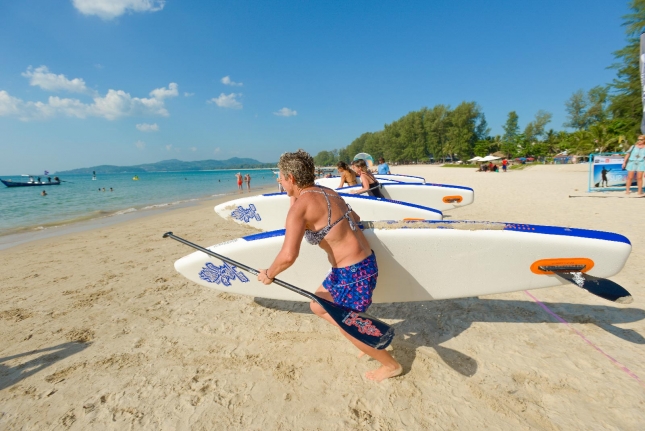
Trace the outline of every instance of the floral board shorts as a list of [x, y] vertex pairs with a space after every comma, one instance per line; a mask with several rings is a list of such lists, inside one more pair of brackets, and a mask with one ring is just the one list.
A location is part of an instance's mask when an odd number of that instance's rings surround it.
[[327, 277], [322, 284], [325, 289], [329, 291], [335, 303], [349, 309], [360, 312], [364, 311], [372, 304], [372, 294], [377, 282], [378, 272], [378, 268], [374, 251], [371, 255], [362, 261], [352, 265], [338, 268], [333, 267]]

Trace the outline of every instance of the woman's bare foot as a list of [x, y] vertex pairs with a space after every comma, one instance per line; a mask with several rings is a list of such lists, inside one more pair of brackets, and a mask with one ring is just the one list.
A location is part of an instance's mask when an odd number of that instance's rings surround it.
[[398, 367], [392, 368], [393, 367], [382, 366], [378, 369], [367, 372], [365, 375], [366, 378], [373, 381], [380, 382], [388, 378], [396, 377], [402, 373], [403, 369], [399, 363]]

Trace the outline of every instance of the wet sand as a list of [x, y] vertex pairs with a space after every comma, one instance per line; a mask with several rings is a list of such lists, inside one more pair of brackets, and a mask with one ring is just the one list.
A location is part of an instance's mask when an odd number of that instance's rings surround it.
[[[404, 367], [404, 375], [378, 384], [363, 379], [363, 373], [378, 366], [374, 361], [356, 358], [356, 350], [329, 325], [310, 314], [307, 304], [231, 295], [195, 285], [174, 272], [173, 262], [191, 251], [186, 246], [160, 237], [166, 230], [206, 246], [255, 232], [251, 228], [218, 218], [211, 207], [229, 197], [119, 223], [25, 243], [0, 252], [0, 429], [244, 429], [388, 429], [397, 430], [426, 429], [641, 429], [645, 417], [645, 331], [644, 249], [645, 224], [640, 221], [644, 203], [638, 199], [569, 198], [587, 191], [587, 165], [539, 166], [506, 173], [478, 173], [471, 169], [424, 166], [392, 166], [395, 173], [425, 176], [428, 181], [474, 187], [475, 204], [444, 213], [447, 220], [499, 221], [564, 226], [611, 231], [628, 236], [634, 249], [623, 271], [611, 278], [632, 292], [634, 303], [619, 306], [571, 286], [445, 301], [373, 305], [369, 312], [391, 323], [397, 331], [391, 352]], [[499, 277], [504, 277], [504, 262], [499, 263]], [[565, 321], [552, 316], [540, 303]]]

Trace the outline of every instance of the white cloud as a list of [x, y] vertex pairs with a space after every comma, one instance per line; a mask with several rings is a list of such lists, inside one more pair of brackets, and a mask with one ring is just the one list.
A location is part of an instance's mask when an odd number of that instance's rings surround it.
[[187, 97], [191, 97], [195, 95], [195, 93], [184, 92], [184, 96]]
[[139, 123], [141, 124], [136, 124], [136, 128], [140, 131], [145, 132], [155, 132], [159, 130], [159, 128], [157, 124], [156, 123], [152, 124], [144, 123]]
[[115, 90], [111, 89], [103, 96], [87, 88], [84, 81], [78, 78], [69, 81], [64, 75], [56, 75], [48, 71], [47, 67], [43, 66], [36, 69], [29, 68], [22, 74], [30, 79], [30, 84], [52, 91], [63, 90], [91, 94], [93, 102], [87, 103], [77, 99], [50, 96], [46, 102], [36, 101], [25, 101], [11, 96], [5, 91], [0, 91], [0, 116], [16, 116], [25, 121], [36, 119], [43, 119], [61, 116], [81, 118], [92, 117], [101, 117], [110, 120], [128, 116], [147, 115], [170, 116], [164, 104], [166, 98], [178, 96], [178, 84], [170, 83], [167, 88], [163, 87], [155, 89], [150, 92], [150, 98], [142, 98], [134, 97], [122, 90]]
[[221, 150], [220, 147], [218, 147], [214, 149], [214, 154], [216, 154], [220, 153]]
[[105, 20], [109, 20], [124, 14], [124, 13], [143, 12], [154, 12], [162, 10], [165, 4], [165, 0], [72, 0], [73, 5], [80, 12], [85, 15], [95, 15]]
[[161, 100], [168, 97], [176, 97], [178, 94], [178, 85], [175, 83], [170, 83], [167, 89], [162, 87], [154, 90], [148, 94], [154, 98]]
[[6, 91], [2, 90], [0, 92], [0, 116], [16, 115], [19, 114], [24, 104], [20, 99], [10, 96]]
[[168, 145], [165, 146], [165, 147], [167, 151], [171, 151], [172, 147], [172, 145], [170, 144]]
[[226, 76], [221, 79], [221, 82], [226, 85], [233, 86], [243, 86], [243, 83], [240, 82], [240, 83], [235, 82], [230, 79], [230, 76]]
[[146, 145], [146, 143], [140, 140], [139, 140], [133, 144], [137, 147], [137, 148], [141, 150], [145, 149]]
[[62, 74], [58, 75], [50, 72], [46, 66], [41, 66], [35, 69], [30, 65], [25, 73], [23, 71], [22, 76], [29, 78], [30, 86], [37, 86], [48, 91], [58, 91], [62, 90], [74, 93], [94, 94], [94, 91], [87, 88], [83, 79], [77, 78], [70, 80], [63, 75]]
[[274, 112], [274, 115], [286, 117], [295, 116], [297, 115], [297, 111], [284, 107], [285, 108], [283, 108], [276, 112]]
[[190, 148], [190, 150], [194, 152], [197, 151], [197, 148], [193, 146], [193, 147]]
[[243, 96], [241, 93], [235, 94], [237, 93], [232, 93], [228, 95], [221, 93], [219, 97], [210, 99], [208, 103], [213, 103], [217, 104], [217, 106], [225, 108], [238, 109], [242, 109], [243, 105], [235, 98]]

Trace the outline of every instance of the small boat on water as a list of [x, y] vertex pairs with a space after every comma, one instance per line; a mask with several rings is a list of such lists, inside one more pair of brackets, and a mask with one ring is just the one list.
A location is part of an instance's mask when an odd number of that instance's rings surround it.
[[32, 176], [26, 175], [22, 175], [30, 178], [25, 182], [21, 182], [17, 181], [15, 182], [11, 180], [4, 180], [0, 179], [0, 183], [1, 182], [8, 187], [18, 187], [41, 186], [60, 185], [61, 181], [58, 177], [54, 177], [53, 182], [51, 177], [47, 177], [47, 181], [41, 181], [40, 176], [36, 179]]

